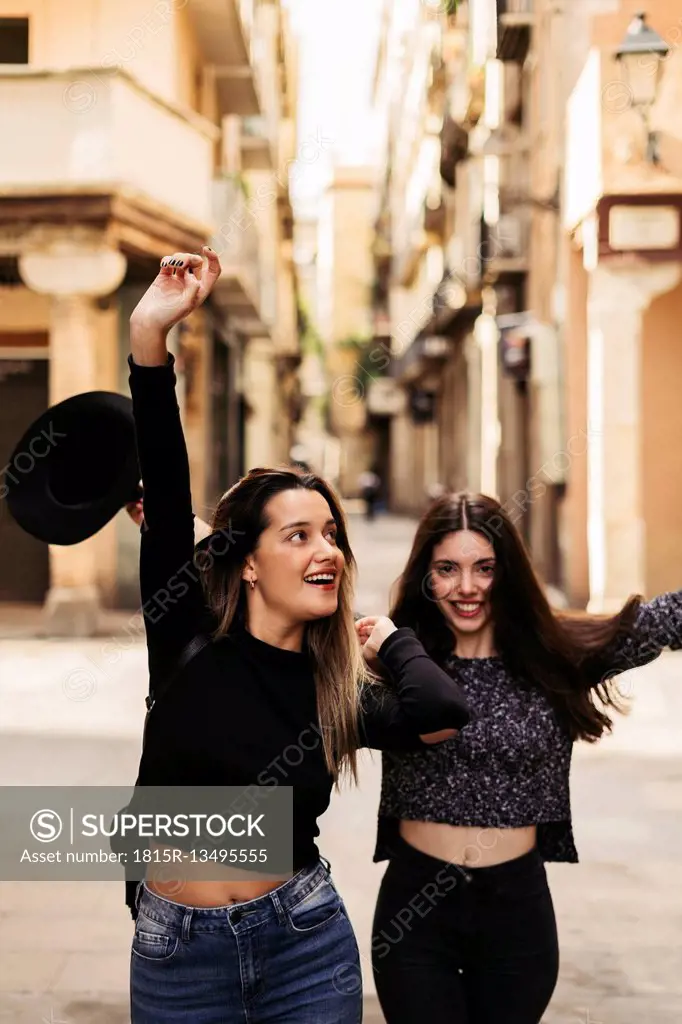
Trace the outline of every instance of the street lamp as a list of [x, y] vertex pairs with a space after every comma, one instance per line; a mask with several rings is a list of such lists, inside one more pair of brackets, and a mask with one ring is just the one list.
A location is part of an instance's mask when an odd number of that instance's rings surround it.
[[655, 100], [660, 82], [664, 61], [669, 51], [669, 47], [660, 35], [647, 25], [645, 12], [639, 12], [633, 18], [624, 37], [615, 53], [615, 59], [621, 63], [625, 82], [629, 91], [631, 107], [640, 113], [647, 133], [646, 160], [653, 164], [659, 164], [658, 140], [657, 133], [650, 130], [649, 115], [650, 109]]

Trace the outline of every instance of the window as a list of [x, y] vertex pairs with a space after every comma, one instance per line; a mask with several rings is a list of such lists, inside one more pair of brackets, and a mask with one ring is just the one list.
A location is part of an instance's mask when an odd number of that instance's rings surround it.
[[29, 64], [29, 18], [12, 18], [2, 17], [0, 21], [0, 64]]

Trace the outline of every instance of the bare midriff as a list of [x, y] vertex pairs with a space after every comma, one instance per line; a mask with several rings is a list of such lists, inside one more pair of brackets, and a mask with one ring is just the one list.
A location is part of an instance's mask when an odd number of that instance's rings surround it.
[[422, 852], [436, 858], [467, 867], [484, 867], [502, 863], [524, 855], [536, 847], [537, 829], [535, 825], [509, 829], [455, 826], [444, 823], [400, 820], [400, 834], [405, 841]]
[[254, 878], [254, 871], [241, 870], [235, 865], [224, 865], [213, 863], [192, 862], [187, 854], [173, 847], [151, 843], [155, 858], [147, 867], [145, 882], [149, 889], [165, 899], [188, 906], [203, 907], [214, 907], [240, 903], [259, 898], [281, 885], [291, 876], [274, 878], [260, 873]]

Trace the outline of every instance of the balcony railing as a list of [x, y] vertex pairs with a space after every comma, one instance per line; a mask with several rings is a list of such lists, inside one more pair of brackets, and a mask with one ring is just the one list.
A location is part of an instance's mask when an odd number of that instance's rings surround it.
[[222, 268], [222, 274], [214, 289], [215, 300], [220, 307], [226, 310], [244, 333], [251, 334], [268, 333], [261, 319], [262, 313], [259, 238], [256, 220], [257, 212], [251, 209], [239, 181], [227, 176], [213, 180], [212, 191], [215, 231], [211, 245], [219, 255]]
[[155, 96], [124, 70], [116, 68], [80, 68], [63, 71], [42, 70], [31, 67], [3, 66], [0, 71], [0, 137], [5, 140], [0, 168], [0, 192], [4, 195], [41, 196], [79, 192], [124, 193], [160, 206], [195, 223], [208, 226], [211, 222], [210, 187], [214, 163], [213, 146], [219, 130], [204, 118], [183, 111]]
[[523, 62], [529, 50], [532, 26], [534, 22], [534, 0], [497, 0], [498, 27], [497, 50], [497, 59], [505, 61]]

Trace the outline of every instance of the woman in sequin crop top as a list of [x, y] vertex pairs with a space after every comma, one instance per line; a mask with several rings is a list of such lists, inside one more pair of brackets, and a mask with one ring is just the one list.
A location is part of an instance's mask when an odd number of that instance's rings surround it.
[[[625, 708], [612, 677], [656, 658], [664, 648], [682, 649], [682, 592], [663, 595], [646, 604], [632, 597], [618, 614], [609, 617], [555, 612], [549, 605], [518, 533], [499, 503], [487, 497], [449, 494], [438, 499], [422, 518], [390, 612], [396, 625], [411, 626], [432, 658], [459, 680], [469, 704], [472, 718], [456, 737], [428, 750], [382, 754], [383, 772], [375, 861], [389, 860], [375, 914], [372, 949], [376, 985], [388, 1024], [411, 1024], [416, 1021], [527, 1024], [539, 1021], [552, 995], [558, 972], [556, 925], [543, 862], [579, 860], [572, 834], [569, 777], [573, 742], [579, 738], [594, 742], [611, 726], [610, 712]], [[396, 921], [415, 893], [422, 895], [440, 874], [453, 880], [451, 893], [439, 891], [422, 914], [416, 911], [396, 942]]]

